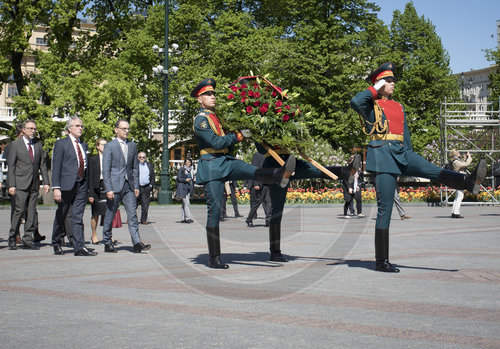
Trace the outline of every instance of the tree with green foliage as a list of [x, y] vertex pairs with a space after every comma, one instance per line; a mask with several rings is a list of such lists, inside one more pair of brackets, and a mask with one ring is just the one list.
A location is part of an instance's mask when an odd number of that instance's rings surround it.
[[485, 50], [488, 61], [494, 64], [494, 68], [492, 72], [488, 76], [489, 80], [489, 84], [490, 94], [489, 101], [493, 103], [493, 110], [500, 110], [500, 106], [499, 102], [500, 98], [500, 51], [496, 50]]
[[438, 139], [440, 135], [440, 126], [439, 122], [440, 104], [446, 99], [450, 102], [459, 100], [459, 86], [456, 78], [451, 75], [448, 53], [443, 47], [440, 37], [436, 34], [435, 27], [430, 21], [423, 16], [419, 17], [412, 2], [408, 2], [403, 13], [397, 10], [394, 13], [390, 33], [390, 51], [389, 60], [396, 64], [396, 79], [395, 98], [403, 104], [409, 123], [409, 127], [412, 134], [412, 141], [414, 149], [419, 152], [434, 140]]

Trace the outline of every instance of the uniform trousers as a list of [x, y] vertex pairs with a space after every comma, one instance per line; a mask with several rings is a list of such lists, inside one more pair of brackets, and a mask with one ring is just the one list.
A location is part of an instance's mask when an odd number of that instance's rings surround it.
[[221, 178], [203, 183], [204, 187], [207, 205], [207, 227], [218, 227], [221, 211], [221, 207], [225, 193], [224, 188], [224, 182], [231, 180], [240, 180], [253, 179], [258, 168], [243, 161], [235, 159], [231, 161], [231, 169], [226, 177]]
[[393, 208], [394, 198], [397, 182], [397, 177], [401, 175], [421, 177], [433, 180], [437, 180], [442, 168], [431, 163], [412, 151], [408, 151], [408, 165], [404, 166], [398, 164], [401, 173], [393, 173], [375, 172], [375, 176], [377, 203], [378, 208], [376, 224], [376, 229], [388, 229], [390, 225], [391, 214]]

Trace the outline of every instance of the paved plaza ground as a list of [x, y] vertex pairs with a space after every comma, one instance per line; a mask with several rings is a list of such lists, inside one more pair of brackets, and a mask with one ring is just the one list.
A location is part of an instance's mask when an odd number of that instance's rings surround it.
[[[86, 245], [100, 253], [95, 257], [74, 257], [70, 248], [65, 256], [55, 256], [49, 243], [55, 207], [39, 207], [40, 230], [48, 238], [39, 251], [9, 250], [7, 244], [10, 211], [8, 207], [0, 208], [0, 216], [3, 226], [0, 242], [0, 348], [364, 348], [500, 348], [500, 206], [462, 206], [463, 219], [450, 219], [451, 207], [406, 206], [413, 219], [402, 221], [393, 216], [391, 224], [391, 261], [401, 268], [400, 274], [386, 274], [373, 271], [375, 206], [364, 206], [365, 219], [343, 219], [341, 205], [309, 206], [287, 206], [284, 220], [282, 250], [291, 260], [287, 263], [268, 262], [268, 233], [260, 216], [254, 228], [247, 228], [244, 218], [231, 218], [221, 224], [223, 260], [231, 265], [229, 270], [208, 269], [205, 231], [206, 212], [204, 205], [194, 205], [195, 223], [180, 224], [180, 206], [151, 207], [150, 224], [140, 226], [142, 239], [154, 247], [147, 253], [133, 254], [126, 223], [112, 233], [119, 241], [117, 254], [104, 253], [102, 246]], [[90, 209], [85, 215], [87, 241], [90, 237]], [[249, 206], [241, 206], [241, 214], [248, 214]]]

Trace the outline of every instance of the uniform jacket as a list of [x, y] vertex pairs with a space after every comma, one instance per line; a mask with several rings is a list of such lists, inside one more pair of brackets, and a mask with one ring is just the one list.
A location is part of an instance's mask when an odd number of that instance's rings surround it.
[[131, 141], [127, 141], [127, 145], [128, 149], [127, 154], [127, 161], [125, 161], [121, 146], [118, 140], [116, 138], [106, 144], [103, 153], [103, 162], [102, 169], [104, 188], [106, 192], [121, 192], [127, 178], [131, 188], [133, 190], [139, 189], [139, 177], [138, 168], [137, 147], [135, 143]]
[[229, 175], [233, 167], [228, 163], [236, 158], [228, 154], [232, 146], [241, 141], [235, 133], [225, 135], [220, 123], [214, 113], [207, 109], [201, 109], [195, 118], [193, 128], [200, 151], [204, 149], [210, 148], [214, 150], [221, 150], [225, 149], [226, 154], [220, 153], [204, 154], [200, 156], [198, 164], [197, 177], [197, 183], [203, 184], [209, 181], [223, 178]]
[[41, 172], [43, 185], [49, 185], [49, 180], [44, 151], [41, 143], [36, 140], [33, 140], [32, 145], [34, 152], [34, 160], [32, 161], [28, 150], [24, 142], [23, 136], [22, 137], [10, 143], [7, 161], [8, 169], [8, 186], [21, 190], [27, 190], [33, 182], [34, 187], [40, 187], [40, 182], [39, 177]]
[[[383, 172], [388, 173], [401, 174], [400, 166], [406, 166], [408, 163], [408, 152], [413, 151], [405, 113], [402, 105], [392, 100], [384, 101], [389, 108], [382, 108], [382, 120], [389, 120], [389, 132], [392, 127], [402, 129], [404, 138], [403, 142], [388, 140], [370, 140], [368, 147], [366, 165], [366, 170], [373, 172]], [[367, 132], [371, 131], [373, 126], [369, 124], [374, 122], [375, 118], [374, 107], [374, 101], [378, 96], [378, 92], [372, 87], [358, 93], [351, 101], [351, 107], [363, 117]], [[399, 125], [391, 124], [391, 114], [390, 110], [395, 110], [401, 108], [397, 111], [403, 115], [403, 126]]]
[[[194, 192], [193, 175], [193, 169], [191, 166], [191, 171], [187, 171], [189, 170], [184, 166], [183, 166], [179, 168], [177, 176], [177, 183], [176, 196], [183, 198], [185, 198], [188, 192], [191, 196]], [[186, 179], [187, 179], [191, 177], [191, 181], [187, 182]]]
[[[77, 181], [79, 164], [78, 161], [77, 154], [69, 136], [55, 142], [52, 159], [52, 187], [59, 187], [61, 191], [67, 191], [72, 189]], [[80, 142], [83, 149], [83, 155], [87, 167], [85, 170], [85, 178], [88, 174], [88, 146], [85, 142]]]

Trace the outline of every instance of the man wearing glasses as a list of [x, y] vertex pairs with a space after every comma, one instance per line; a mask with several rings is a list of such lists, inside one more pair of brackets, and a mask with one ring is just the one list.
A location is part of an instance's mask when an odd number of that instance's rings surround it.
[[27, 120], [22, 124], [22, 135], [16, 140], [11, 143], [7, 160], [8, 166], [8, 174], [9, 194], [15, 199], [15, 207], [11, 222], [11, 226], [9, 234], [9, 249], [13, 250], [17, 249], [16, 242], [16, 233], [19, 229], [20, 224], [25, 212], [27, 211], [22, 248], [27, 249], [39, 249], [33, 242], [33, 233], [35, 226], [35, 217], [40, 185], [39, 177], [41, 172], [44, 188], [44, 193], [47, 193], [50, 189], [45, 157], [43, 153], [43, 147], [41, 143], [34, 139], [37, 130], [35, 121]]
[[55, 142], [52, 159], [52, 184], [54, 199], [58, 205], [53, 225], [52, 242], [55, 255], [64, 255], [61, 244], [64, 233], [64, 226], [66, 217], [71, 207], [72, 241], [75, 256], [94, 256], [98, 253], [88, 250], [85, 246], [83, 217], [88, 196], [88, 145], [80, 140], [83, 132], [83, 123], [81, 119], [77, 117], [72, 117], [67, 122], [65, 128], [68, 136]]
[[102, 172], [104, 188], [107, 198], [106, 212], [103, 227], [103, 233], [104, 251], [112, 253], [117, 252], [112, 243], [112, 222], [121, 201], [124, 205], [127, 213], [129, 231], [132, 240], [134, 253], [139, 253], [150, 249], [151, 245], [143, 243], [140, 238], [136, 210], [137, 204], [136, 200], [139, 195], [139, 176], [137, 146], [134, 142], [126, 140], [130, 130], [129, 121], [121, 119], [116, 122], [115, 127], [116, 138], [105, 145], [103, 156]]
[[148, 219], [148, 213], [151, 197], [151, 190], [154, 183], [155, 179], [154, 167], [152, 163], [146, 160], [146, 153], [142, 151], [138, 153], [139, 167], [139, 185], [140, 191], [139, 196], [137, 199], [137, 205], [141, 204], [141, 224], [146, 225], [148, 224], [147, 217]]

